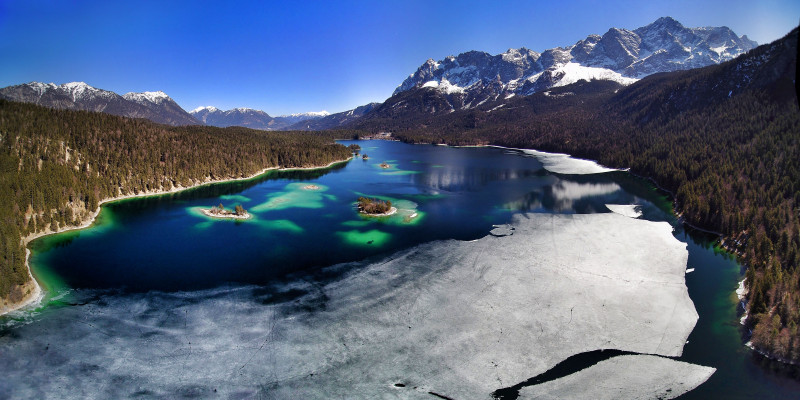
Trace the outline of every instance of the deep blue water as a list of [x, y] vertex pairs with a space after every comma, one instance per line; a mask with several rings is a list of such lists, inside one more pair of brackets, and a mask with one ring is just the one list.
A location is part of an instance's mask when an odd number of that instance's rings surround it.
[[[509, 223], [514, 212], [563, 213], [587, 213], [610, 212], [604, 204], [639, 204], [645, 219], [672, 222], [678, 239], [688, 244], [690, 273], [685, 280], [700, 317], [680, 360], [718, 368], [712, 378], [685, 398], [788, 398], [800, 396], [800, 386], [792, 377], [796, 370], [779, 368], [742, 347], [734, 291], [741, 276], [740, 266], [711, 246], [713, 238], [686, 231], [672, 216], [668, 199], [645, 180], [620, 172], [589, 175], [558, 175], [547, 172], [537, 160], [511, 150], [411, 145], [382, 141], [361, 141], [362, 152], [369, 155], [369, 160], [355, 159], [328, 169], [312, 171], [275, 171], [248, 181], [217, 184], [169, 195], [121, 201], [105, 205], [95, 225], [89, 229], [46, 237], [33, 242], [32, 266], [54, 299], [45, 308], [69, 301], [70, 293], [99, 290], [122, 295], [152, 291], [191, 291], [229, 285], [265, 285], [297, 273], [312, 273], [328, 265], [383, 256], [427, 241], [442, 239], [470, 240], [485, 236], [494, 224]], [[353, 204], [360, 195], [390, 200], [400, 211], [387, 219], [359, 216]], [[247, 221], [216, 220], [204, 216], [197, 210], [219, 204], [231, 209], [239, 203], [255, 217]], [[19, 324], [0, 324], [0, 338], [12, 341]], [[383, 161], [391, 166], [387, 170], [379, 166]], [[23, 329], [35, 330], [35, 321]]]
[[[117, 202], [104, 207], [96, 228], [55, 236], [34, 243], [34, 263], [41, 270], [47, 269], [71, 288], [121, 288], [128, 291], [175, 291], [211, 288], [227, 283], [265, 284], [288, 273], [384, 254], [427, 241], [452, 238], [466, 240], [483, 237], [493, 225], [508, 222], [514, 211], [570, 213], [608, 212], [604, 204], [647, 203], [620, 187], [620, 175], [558, 177], [546, 172], [535, 158], [507, 154], [508, 150], [405, 145], [398, 142], [373, 141], [361, 143], [370, 160], [355, 159], [344, 165], [320, 172], [290, 171], [273, 173], [245, 183], [225, 183], [171, 195]], [[360, 195], [391, 200], [400, 212], [389, 218], [360, 217], [353, 205]], [[239, 203], [255, 217], [249, 221], [217, 220], [202, 215], [198, 210], [219, 204], [231, 209]], [[386, 161], [391, 167], [385, 170], [378, 165]]]

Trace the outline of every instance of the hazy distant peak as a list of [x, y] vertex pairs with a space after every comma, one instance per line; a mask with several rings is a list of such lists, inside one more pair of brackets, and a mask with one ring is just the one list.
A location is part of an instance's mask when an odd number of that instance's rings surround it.
[[313, 112], [295, 113], [286, 115], [282, 115], [278, 117], [281, 118], [286, 118], [290, 117], [294, 118], [301, 117], [324, 117], [330, 115], [331, 115], [328, 111], [322, 110], [323, 111]]

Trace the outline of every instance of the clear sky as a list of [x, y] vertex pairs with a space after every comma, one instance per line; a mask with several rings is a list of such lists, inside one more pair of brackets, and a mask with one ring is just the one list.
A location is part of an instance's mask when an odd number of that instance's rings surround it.
[[307, 1], [156, 1], [0, 0], [0, 87], [33, 81], [61, 83], [77, 81], [120, 93], [163, 90], [187, 110], [210, 104], [222, 109], [245, 107], [260, 109], [272, 115], [321, 110], [339, 112], [373, 101], [384, 101], [401, 82], [428, 58], [439, 59], [473, 49], [495, 54], [523, 46], [536, 51], [572, 44], [590, 34], [602, 34], [612, 27], [634, 29], [669, 15], [688, 27], [723, 25], [762, 44], [783, 36], [800, 23], [800, 0], [632, 1], [620, 0], [544, 1], [465, 1], [442, 2], [433, 0]]

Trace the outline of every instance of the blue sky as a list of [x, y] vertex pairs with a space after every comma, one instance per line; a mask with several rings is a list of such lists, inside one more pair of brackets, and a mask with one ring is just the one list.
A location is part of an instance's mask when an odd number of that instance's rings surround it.
[[469, 1], [447, 2], [406, 0], [402, 1], [263, 1], [245, 2], [223, 1], [73, 1], [0, 0], [0, 87], [34, 81], [62, 83], [80, 80], [96, 87], [120, 93], [163, 90], [187, 110], [210, 104], [222, 109], [245, 107], [260, 109], [272, 115], [321, 110], [337, 112], [389, 97], [396, 86], [428, 58], [440, 59], [474, 49], [495, 54], [523, 46], [536, 51], [570, 45], [592, 33], [602, 34], [612, 27], [635, 29], [663, 16], [671, 16], [686, 26], [728, 26], [739, 35], [745, 34], [762, 44], [783, 36], [800, 23], [800, 0], [752, 1], [612, 1]]

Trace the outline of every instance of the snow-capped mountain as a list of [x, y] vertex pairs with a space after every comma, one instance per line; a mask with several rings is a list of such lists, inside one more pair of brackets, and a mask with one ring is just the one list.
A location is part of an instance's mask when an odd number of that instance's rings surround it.
[[286, 126], [291, 125], [302, 121], [322, 118], [331, 115], [329, 112], [322, 110], [324, 111], [315, 112], [295, 113], [287, 115], [282, 115], [275, 118], [285, 123], [288, 125]]
[[237, 108], [225, 111], [212, 106], [198, 107], [190, 113], [197, 119], [205, 124], [219, 127], [240, 126], [256, 129], [267, 130], [281, 130], [285, 129], [291, 125], [303, 121], [321, 118], [330, 115], [327, 111], [315, 112], [298, 113], [273, 117], [262, 111], [248, 108]]
[[181, 108], [168, 96], [162, 92], [129, 93], [123, 96], [110, 91], [95, 88], [83, 82], [74, 82], [57, 85], [50, 83], [31, 82], [26, 84], [11, 86], [0, 89], [0, 97], [8, 100], [32, 103], [48, 107], [64, 109], [94, 111], [135, 118], [146, 118], [155, 122], [173, 125], [184, 125], [197, 124], [198, 122]]
[[50, 83], [31, 82], [26, 84], [11, 86], [0, 89], [0, 97], [10, 100], [33, 103], [56, 108], [87, 110], [105, 112], [109, 109], [118, 110], [127, 102], [120, 96], [113, 92], [92, 87], [83, 82], [74, 82], [57, 85]]
[[154, 114], [158, 115], [158, 119], [152, 119], [156, 122], [164, 123], [172, 125], [192, 125], [200, 122], [183, 109], [170, 97], [162, 91], [155, 92], [127, 93], [122, 96], [125, 99], [143, 106], [151, 110]]
[[224, 111], [212, 106], [200, 107], [190, 112], [190, 114], [203, 123], [208, 125], [220, 127], [237, 126], [247, 127], [255, 129], [268, 130], [273, 118], [266, 113], [262, 111], [249, 108], [235, 108], [230, 110]]
[[513, 49], [494, 56], [484, 52], [472, 51], [436, 61], [429, 59], [394, 90], [394, 95], [414, 89], [429, 88], [444, 96], [452, 109], [471, 109], [486, 102], [518, 95], [528, 95], [553, 87], [566, 85], [581, 80], [612, 80], [626, 85], [653, 73], [696, 68], [729, 60], [755, 47], [756, 43], [744, 36], [740, 37], [726, 27], [686, 28], [671, 17], [663, 17], [648, 25], [634, 30], [611, 28], [603, 35], [591, 35], [571, 46], [554, 48], [540, 53], [525, 48]]
[[204, 124], [208, 124], [207, 120], [210, 114], [212, 116], [212, 120], [222, 113], [222, 111], [215, 107], [211, 106], [201, 106], [189, 112], [191, 115]]
[[158, 91], [156, 92], [144, 92], [138, 93], [130, 92], [123, 95], [122, 97], [128, 100], [136, 102], [140, 104], [161, 104], [165, 101], [170, 101], [172, 100], [167, 94], [162, 91]]
[[[332, 129], [354, 121], [361, 117], [365, 114], [372, 111], [382, 103], [370, 103], [357, 107], [354, 109], [332, 114], [320, 115], [314, 118], [305, 119], [286, 127], [285, 130], [319, 130]], [[320, 113], [306, 113], [309, 114], [322, 114]], [[328, 113], [323, 111], [322, 113]]]

